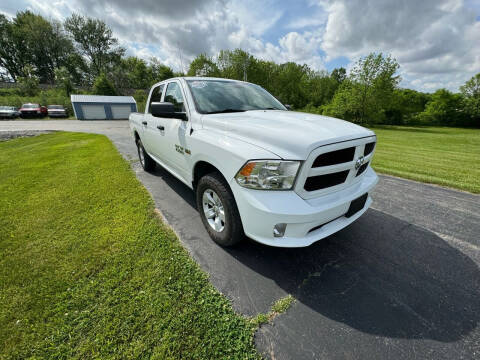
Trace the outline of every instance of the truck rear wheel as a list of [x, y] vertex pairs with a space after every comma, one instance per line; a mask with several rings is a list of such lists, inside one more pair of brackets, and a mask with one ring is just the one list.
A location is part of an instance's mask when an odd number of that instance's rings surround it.
[[196, 188], [196, 197], [197, 207], [204, 225], [211, 238], [218, 244], [225, 247], [232, 246], [240, 242], [244, 237], [243, 228], [234, 197], [224, 179], [219, 173], [213, 172], [202, 177], [199, 181]]
[[139, 159], [143, 169], [148, 172], [152, 172], [155, 168], [155, 162], [146, 152], [140, 139], [138, 138], [136, 142]]

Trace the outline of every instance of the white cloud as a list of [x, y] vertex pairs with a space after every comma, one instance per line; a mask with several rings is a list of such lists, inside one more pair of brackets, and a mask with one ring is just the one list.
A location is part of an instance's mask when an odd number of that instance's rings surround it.
[[201, 52], [212, 56], [222, 49], [242, 48], [261, 58], [278, 62], [294, 61], [301, 64], [305, 63], [317, 70], [323, 69], [325, 61], [329, 61], [341, 56], [354, 61], [372, 51], [391, 53], [401, 64], [402, 85], [430, 91], [437, 85], [455, 90], [470, 77], [480, 70], [480, 22], [475, 19], [480, 13], [480, 3], [476, 0], [341, 0], [306, 0], [306, 5], [296, 5], [295, 17], [288, 12], [287, 7], [274, 0], [257, 1], [253, 0], [142, 0], [133, 2], [129, 0], [10, 0], [4, 0], [0, 6], [0, 11], [11, 16], [17, 11], [29, 9], [56, 20], [62, 20], [73, 12], [103, 19], [112, 29], [129, 54], [147, 59], [153, 56], [177, 70], [186, 70], [190, 61]]
[[[405, 78], [404, 85], [426, 90], [430, 90], [432, 85], [442, 85], [455, 91], [469, 77], [480, 70], [480, 25], [474, 13], [465, 6], [462, 0], [408, 0], [402, 1], [366, 0], [341, 0], [339, 1], [323, 1], [322, 6], [329, 13], [322, 45], [329, 59], [339, 56], [356, 57], [367, 54], [372, 51], [380, 51], [390, 53], [399, 61]], [[420, 79], [416, 82], [409, 81], [410, 78]]]

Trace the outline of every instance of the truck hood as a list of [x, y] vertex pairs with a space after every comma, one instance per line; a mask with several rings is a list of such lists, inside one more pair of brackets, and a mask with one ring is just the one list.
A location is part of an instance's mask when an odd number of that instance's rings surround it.
[[346, 121], [330, 117], [299, 112], [268, 110], [256, 110], [234, 113], [203, 115], [202, 120], [204, 129], [220, 130], [225, 131], [226, 135], [263, 148], [284, 159], [297, 160], [305, 160], [313, 149], [323, 145], [374, 135], [370, 130]]

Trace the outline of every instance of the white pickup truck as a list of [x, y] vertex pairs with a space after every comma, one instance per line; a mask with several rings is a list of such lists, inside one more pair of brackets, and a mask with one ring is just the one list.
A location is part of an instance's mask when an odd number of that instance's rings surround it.
[[359, 218], [371, 204], [370, 192], [379, 179], [370, 166], [377, 138], [372, 131], [340, 119], [291, 111], [260, 86], [245, 82], [217, 78], [181, 77], [160, 82], [151, 89], [144, 114], [132, 113], [128, 121], [137, 146], [140, 161], [145, 171], [153, 171], [157, 163], [195, 191], [197, 207], [206, 229], [213, 240], [223, 246], [235, 245], [246, 236], [264, 244], [281, 247], [303, 247], [337, 232]]

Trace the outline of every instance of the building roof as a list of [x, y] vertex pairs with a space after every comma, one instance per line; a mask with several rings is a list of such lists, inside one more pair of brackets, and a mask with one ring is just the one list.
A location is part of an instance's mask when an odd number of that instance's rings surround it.
[[71, 94], [71, 102], [78, 102], [101, 103], [136, 103], [135, 99], [131, 96], [113, 96], [91, 95], [79, 95]]

